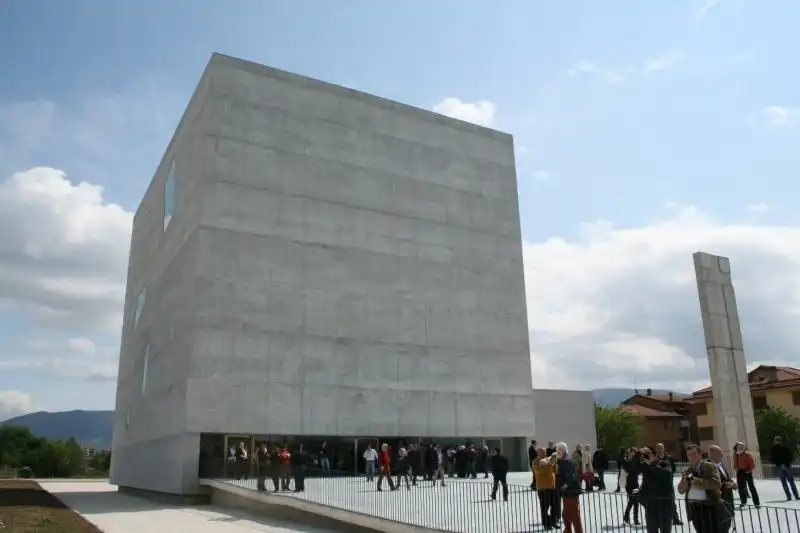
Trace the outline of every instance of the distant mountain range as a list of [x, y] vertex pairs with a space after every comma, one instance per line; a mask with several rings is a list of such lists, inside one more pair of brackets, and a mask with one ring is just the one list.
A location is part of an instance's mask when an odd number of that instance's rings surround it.
[[51, 439], [66, 439], [73, 437], [80, 445], [97, 449], [111, 449], [113, 429], [113, 411], [88, 411], [77, 410], [61, 412], [37, 412], [23, 415], [6, 420], [0, 424], [27, 427], [34, 435]]
[[[113, 426], [113, 411], [88, 411], [76, 410], [61, 412], [37, 412], [20, 416], [7, 420], [0, 425], [10, 425], [28, 427], [34, 435], [54, 439], [66, 439], [73, 437], [81, 445], [98, 449], [111, 449]], [[603, 406], [615, 406], [635, 394], [635, 389], [611, 388], [592, 390], [596, 403]], [[667, 390], [653, 390], [652, 394], [668, 394]]]

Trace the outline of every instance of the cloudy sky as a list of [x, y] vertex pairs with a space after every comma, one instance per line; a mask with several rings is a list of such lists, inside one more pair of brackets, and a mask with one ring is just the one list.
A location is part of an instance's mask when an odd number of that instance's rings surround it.
[[799, 12], [791, 0], [617, 0], [502, 1], [414, 0], [395, 2], [314, 0], [206, 2], [200, 10], [192, 0], [107, 2], [88, 0], [4, 0], [0, 6], [0, 277], [0, 418], [35, 409], [112, 408], [132, 215], [211, 52], [218, 51], [323, 79], [515, 134], [527, 277], [534, 386], [582, 388], [640, 385], [691, 391], [709, 379], [690, 254], [699, 249], [731, 257], [749, 361], [800, 366], [800, 218], [796, 206], [800, 163]]

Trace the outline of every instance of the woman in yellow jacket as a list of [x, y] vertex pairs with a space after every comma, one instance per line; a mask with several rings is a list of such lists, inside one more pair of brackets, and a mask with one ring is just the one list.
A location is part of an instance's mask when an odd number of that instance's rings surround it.
[[558, 518], [560, 514], [558, 492], [556, 488], [557, 459], [555, 454], [547, 458], [546, 449], [540, 448], [537, 457], [532, 463], [531, 468], [534, 474], [536, 485], [537, 494], [539, 499], [542, 519], [542, 524], [546, 530], [556, 528], [558, 523]]

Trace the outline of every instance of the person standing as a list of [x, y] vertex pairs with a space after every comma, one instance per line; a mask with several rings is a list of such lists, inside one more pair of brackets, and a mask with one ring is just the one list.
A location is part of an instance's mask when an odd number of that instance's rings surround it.
[[640, 487], [639, 482], [639, 478], [641, 466], [641, 457], [637, 448], [633, 447], [628, 450], [628, 454], [623, 464], [626, 474], [626, 479], [625, 490], [627, 494], [627, 504], [624, 513], [623, 522], [630, 525], [630, 518], [631, 510], [633, 510], [634, 525], [639, 525], [639, 503], [638, 494]]
[[682, 475], [677, 487], [678, 493], [686, 496], [687, 508], [687, 515], [697, 533], [719, 533], [722, 520], [721, 487], [720, 473], [714, 464], [704, 458], [699, 446], [693, 444], [686, 447], [686, 455], [690, 465]]
[[292, 454], [289, 450], [288, 446], [285, 442], [279, 453], [280, 472], [281, 482], [281, 490], [286, 491], [290, 491], [290, 486]]
[[420, 454], [418, 444], [410, 444], [407, 453], [407, 458], [409, 465], [409, 469], [411, 480], [412, 485], [416, 487], [417, 481], [417, 477], [420, 472]]
[[292, 455], [291, 459], [292, 471], [295, 482], [295, 492], [303, 492], [307, 465], [309, 462], [309, 454], [304, 448], [302, 444], [300, 444], [297, 449]]
[[497, 493], [499, 485], [502, 485], [503, 502], [508, 500], [509, 491], [507, 481], [507, 476], [509, 469], [509, 462], [507, 457], [501, 454], [501, 450], [499, 447], [494, 449], [494, 454], [492, 458], [492, 464], [493, 486], [491, 494], [491, 499], [496, 500]]
[[[532, 465], [534, 460], [537, 458], [537, 441], [532, 439], [528, 448], [528, 464]], [[530, 486], [530, 490], [536, 490], [536, 482], [535, 473], [531, 469], [532, 480]]]
[[781, 437], [777, 436], [774, 439], [774, 443], [770, 451], [770, 456], [773, 463], [778, 472], [779, 479], [786, 496], [787, 501], [791, 500], [793, 495], [795, 500], [800, 500], [792, 469], [792, 464], [795, 456], [789, 447], [782, 443]]
[[265, 484], [269, 466], [269, 452], [265, 442], [261, 442], [258, 447], [256, 452], [257, 468], [257, 489], [260, 493], [266, 491], [266, 487]]
[[366, 478], [367, 482], [372, 482], [374, 479], [378, 458], [378, 454], [376, 450], [372, 447], [372, 444], [368, 444], [366, 449], [363, 454], [363, 456], [365, 463], [365, 470]]
[[488, 466], [487, 464], [489, 460], [488, 451], [488, 447], [485, 445], [481, 445], [477, 451], [477, 460], [476, 462], [477, 472], [483, 474], [484, 478], [488, 478]]
[[738, 442], [734, 447], [734, 468], [736, 472], [736, 476], [741, 506], [746, 506], [749, 496], [752, 496], [753, 503], [756, 507], [760, 507], [760, 499], [754, 483], [753, 472], [755, 466], [755, 462], [751, 453], [747, 450], [746, 445], [742, 442]]
[[626, 459], [626, 452], [625, 448], [619, 448], [617, 455], [616, 462], [617, 469], [618, 473], [616, 493], [621, 492], [622, 488], [624, 488], [626, 481], [624, 478], [625, 472], [623, 465]]
[[436, 486], [437, 479], [441, 480], [441, 486], [444, 487], [445, 485], [444, 481], [445, 477], [445, 463], [447, 459], [446, 453], [439, 444], [431, 448], [432, 452], [431, 464], [434, 470], [431, 475], [431, 477], [433, 484], [432, 486]]
[[586, 491], [591, 492], [594, 490], [595, 480], [595, 474], [592, 461], [593, 456], [590, 445], [587, 444], [582, 447], [582, 463], [581, 468], [584, 485]]
[[672, 470], [668, 461], [655, 455], [650, 449], [644, 448], [641, 452], [641, 486], [638, 492], [638, 498], [644, 509], [647, 533], [671, 533], [675, 512], [675, 508]]
[[571, 455], [571, 457], [576, 469], [576, 473], [580, 484], [583, 488], [584, 476], [584, 465], [583, 450], [581, 445], [577, 445]]
[[557, 470], [556, 459], [547, 456], [545, 449], [539, 448], [537, 458], [533, 460], [532, 467], [536, 480], [536, 488], [539, 501], [542, 520], [542, 524], [545, 530], [550, 530], [557, 527], [558, 517], [556, 486], [556, 474]]
[[[662, 443], [657, 443], [655, 449], [655, 455], [660, 460], [666, 460], [669, 464], [672, 477], [674, 478], [676, 471], [676, 464], [672, 456], [666, 453], [666, 449]], [[682, 526], [683, 524], [678, 513], [677, 505], [673, 505], [674, 510], [673, 523], [674, 526]], [[674, 497], [674, 489], [673, 491], [673, 499]]]
[[280, 483], [281, 473], [280, 458], [281, 450], [276, 446], [272, 446], [269, 450], [269, 455], [268, 474], [272, 481], [275, 493], [280, 490]]
[[381, 451], [378, 457], [378, 467], [379, 469], [377, 485], [377, 491], [382, 491], [383, 480], [386, 479], [388, 483], [390, 490], [394, 491], [397, 488], [394, 484], [391, 475], [391, 462], [388, 443], [383, 443], [381, 446]]
[[331, 461], [330, 455], [327, 446], [327, 442], [323, 441], [321, 445], [320, 449], [318, 453], [318, 462], [323, 476], [327, 476], [330, 475]]
[[592, 465], [598, 477], [598, 482], [599, 490], [606, 491], [604, 476], [609, 467], [609, 459], [607, 454], [600, 445], [594, 453], [592, 459]]
[[720, 491], [724, 512], [720, 518], [722, 533], [725, 533], [730, 530], [733, 524], [735, 514], [734, 495], [734, 491], [737, 487], [735, 482], [724, 464], [724, 455], [722, 449], [716, 445], [712, 445], [709, 449], [710, 460], [712, 461], [719, 471], [721, 484]]
[[410, 490], [409, 473], [410, 466], [407, 452], [405, 448], [401, 447], [398, 451], [398, 459], [396, 467], [396, 477], [397, 475], [396, 484], [397, 488], [402, 487], [402, 480], [404, 480], [408, 491]]
[[564, 524], [564, 533], [583, 533], [579, 502], [578, 499], [581, 493], [581, 488], [577, 473], [575, 462], [570, 458], [569, 450], [566, 443], [560, 442], [555, 445], [556, 453], [553, 458], [557, 460], [556, 487], [560, 492], [561, 496], [560, 500], [562, 504], [562, 516]]

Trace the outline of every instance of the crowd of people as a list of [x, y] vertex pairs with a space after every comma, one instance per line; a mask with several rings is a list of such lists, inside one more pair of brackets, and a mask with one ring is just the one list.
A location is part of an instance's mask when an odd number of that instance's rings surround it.
[[[734, 456], [726, 462], [722, 449], [715, 444], [703, 451], [698, 445], [688, 445], [685, 450], [689, 465], [680, 475], [678, 485], [673, 484], [678, 465], [661, 444], [650, 447], [621, 449], [617, 458], [618, 471], [616, 492], [625, 492], [628, 500], [621, 521], [626, 525], [641, 525], [640, 513], [644, 515], [647, 533], [670, 533], [674, 525], [682, 525], [676, 502], [676, 492], [685, 498], [686, 514], [696, 533], [727, 533], [732, 529], [735, 508], [734, 495], [738, 489], [740, 506], [747, 506], [750, 500], [758, 508], [761, 502], [753, 479], [755, 460], [742, 442], [734, 445]], [[499, 491], [503, 501], [508, 501], [509, 493], [507, 478], [510, 460], [497, 448], [491, 451], [484, 445], [463, 444], [455, 446], [419, 443], [400, 447], [395, 453], [386, 442], [376, 449], [369, 444], [362, 454], [367, 482], [375, 483], [375, 490], [383, 491], [385, 482], [390, 491], [412, 487], [425, 482], [444, 487], [447, 477], [488, 478], [491, 471], [493, 480], [490, 498], [497, 499]], [[606, 490], [604, 475], [610, 468], [609, 456], [603, 449], [592, 450], [589, 445], [578, 445], [572, 450], [563, 442], [540, 447], [533, 440], [528, 450], [532, 475], [531, 489], [536, 490], [540, 508], [541, 524], [545, 530], [553, 530], [563, 523], [564, 533], [584, 533], [578, 497], [587, 492]], [[275, 491], [304, 491], [306, 466], [314, 464], [324, 476], [330, 469], [325, 442], [313, 457], [300, 445], [295, 449], [261, 442], [255, 452], [258, 491], [266, 491], [269, 478]], [[791, 471], [795, 454], [776, 437], [770, 454], [788, 499], [800, 499]], [[243, 442], [227, 451], [233, 477], [247, 477], [247, 450]]]
[[[697, 533], [728, 533], [734, 525], [735, 506], [734, 495], [737, 489], [741, 507], [746, 506], [751, 498], [757, 508], [761, 504], [753, 479], [755, 461], [743, 442], [734, 445], [734, 456], [727, 462], [720, 446], [712, 445], [704, 452], [698, 445], [688, 445], [685, 451], [689, 465], [680, 475], [680, 480], [675, 487], [676, 462], [660, 443], [652, 447], [622, 449], [617, 460], [619, 467], [616, 492], [624, 491], [628, 497], [622, 520], [625, 525], [640, 525], [640, 507], [643, 512], [647, 533], [670, 533], [674, 526], [683, 524], [679, 516], [675, 492], [684, 497], [687, 517]], [[547, 530], [557, 527], [560, 513], [565, 533], [583, 533], [579, 509], [571, 499], [574, 495], [595, 490], [605, 490], [604, 475], [611, 465], [608, 456], [601, 448], [592, 453], [590, 446], [578, 446], [570, 453], [563, 443], [539, 448], [534, 440], [529, 449], [533, 479], [531, 487], [538, 492], [543, 527]], [[769, 454], [776, 467], [788, 500], [799, 499], [791, 472], [793, 453], [777, 436]], [[565, 469], [566, 475], [558, 475]]]

